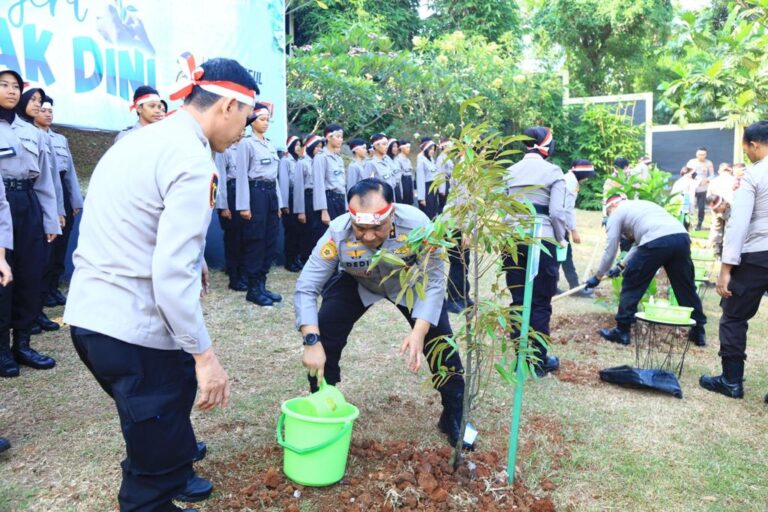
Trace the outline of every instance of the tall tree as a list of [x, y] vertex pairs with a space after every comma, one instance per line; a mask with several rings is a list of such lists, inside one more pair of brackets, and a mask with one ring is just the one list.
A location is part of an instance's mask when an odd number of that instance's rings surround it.
[[616, 93], [639, 92], [643, 89], [654, 89], [656, 53], [667, 41], [674, 16], [674, 11], [671, 0], [635, 0], [631, 2], [620, 0], [540, 0], [535, 3], [530, 17], [534, 41], [540, 58], [551, 60], [564, 59], [569, 73], [572, 92], [579, 95], [595, 95]]
[[484, 35], [489, 41], [499, 41], [505, 33], [519, 33], [520, 25], [520, 12], [516, 0], [430, 0], [429, 5], [434, 14], [429, 18], [428, 23], [429, 30], [435, 35], [460, 30], [466, 33]]

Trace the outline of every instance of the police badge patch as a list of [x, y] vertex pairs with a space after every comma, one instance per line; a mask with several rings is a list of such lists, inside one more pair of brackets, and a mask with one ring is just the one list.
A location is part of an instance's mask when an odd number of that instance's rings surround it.
[[333, 260], [338, 255], [338, 251], [336, 246], [332, 239], [330, 240], [321, 247], [320, 252], [320, 256], [325, 260]]
[[216, 200], [218, 193], [218, 188], [219, 178], [218, 173], [214, 172], [211, 179], [209, 193], [209, 203], [211, 209], [215, 207]]

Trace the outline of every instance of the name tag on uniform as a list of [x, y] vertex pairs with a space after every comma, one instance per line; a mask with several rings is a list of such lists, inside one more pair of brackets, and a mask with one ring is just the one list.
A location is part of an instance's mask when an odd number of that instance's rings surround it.
[[8, 147], [6, 148], [0, 148], [0, 159], [5, 158], [9, 158], [15, 156], [16, 156], [17, 153], [13, 147]]
[[269, 158], [265, 159], [261, 159], [260, 162], [261, 165], [268, 165], [272, 163], [273, 161], [273, 159]]
[[344, 170], [343, 169], [341, 170], [337, 170], [333, 173], [336, 175], [340, 175], [344, 174]]

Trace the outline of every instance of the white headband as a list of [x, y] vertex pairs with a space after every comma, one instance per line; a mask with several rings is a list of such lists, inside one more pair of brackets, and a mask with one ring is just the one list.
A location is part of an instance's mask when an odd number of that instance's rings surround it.
[[392, 213], [394, 209], [394, 204], [389, 204], [388, 206], [376, 212], [367, 213], [354, 211], [350, 206], [349, 210], [352, 220], [355, 224], [368, 225], [373, 225], [378, 226], [384, 223], [384, 222]]
[[154, 101], [155, 102], [160, 102], [161, 100], [160, 96], [154, 93], [150, 93], [145, 95], [141, 96], [135, 100], [134, 104], [130, 108], [130, 110], [135, 110], [140, 106], [146, 103]]

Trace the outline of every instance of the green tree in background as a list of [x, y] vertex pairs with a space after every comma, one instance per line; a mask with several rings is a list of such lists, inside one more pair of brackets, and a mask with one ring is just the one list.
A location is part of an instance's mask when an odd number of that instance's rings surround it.
[[532, 3], [533, 10], [529, 16], [533, 38], [540, 60], [558, 60], [565, 57], [565, 64], [570, 76], [572, 95], [587, 96], [655, 90], [656, 80], [656, 53], [666, 43], [674, 16], [671, 0], [635, 0], [631, 2], [616, 0], [537, 0]]
[[669, 55], [662, 59], [662, 64], [674, 73], [674, 79], [661, 83], [661, 88], [664, 92], [661, 107], [669, 111], [672, 121], [681, 123], [723, 120], [730, 125], [749, 124], [765, 117], [768, 113], [768, 61], [765, 54], [768, 43], [768, 2], [764, 0], [755, 0], [747, 2], [733, 2], [723, 11], [721, 2], [720, 8], [705, 9], [697, 13], [689, 12], [681, 15], [682, 22], [672, 38], [680, 43], [670, 48]]
[[512, 34], [518, 38], [520, 34], [521, 20], [519, 7], [515, 0], [431, 0], [428, 5], [434, 13], [427, 21], [428, 32], [434, 36], [459, 30], [466, 33], [482, 35], [491, 41], [498, 41], [506, 35]]

